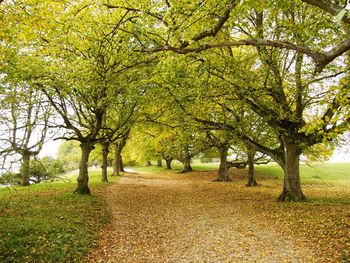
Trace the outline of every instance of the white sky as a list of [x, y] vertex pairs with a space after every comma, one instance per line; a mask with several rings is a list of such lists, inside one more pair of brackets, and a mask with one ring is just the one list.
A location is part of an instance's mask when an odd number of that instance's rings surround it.
[[[338, 148], [334, 151], [334, 155], [330, 158], [329, 162], [350, 162], [350, 145], [349, 145]], [[61, 142], [63, 141], [59, 140], [56, 141], [51, 140], [46, 143], [45, 143], [41, 152], [38, 157], [48, 156], [52, 156], [50, 157], [56, 158], [57, 154], [57, 151]]]
[[39, 157], [49, 156], [55, 158], [56, 158], [58, 149], [60, 145], [61, 141], [62, 140], [53, 141], [55, 140], [50, 140], [44, 144], [42, 150], [39, 155]]
[[350, 162], [350, 147], [349, 145], [347, 146], [343, 146], [345, 147], [338, 148], [333, 152], [333, 156], [331, 157], [329, 161], [332, 162]]

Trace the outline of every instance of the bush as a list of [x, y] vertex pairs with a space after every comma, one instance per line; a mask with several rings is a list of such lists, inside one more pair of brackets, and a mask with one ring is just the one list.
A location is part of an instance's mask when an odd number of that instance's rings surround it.
[[0, 175], [0, 185], [16, 185], [20, 184], [21, 177], [20, 174], [12, 172], [7, 172]]
[[52, 181], [56, 179], [62, 174], [65, 172], [63, 165], [59, 160], [56, 160], [50, 157], [44, 157], [40, 159], [35, 159], [31, 162], [30, 169], [30, 180], [34, 183], [39, 183], [43, 181]]

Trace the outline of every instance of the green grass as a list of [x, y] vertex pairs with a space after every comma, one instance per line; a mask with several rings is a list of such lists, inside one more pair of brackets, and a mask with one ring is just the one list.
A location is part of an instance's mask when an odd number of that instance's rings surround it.
[[[350, 163], [318, 163], [310, 165], [301, 164], [300, 169], [301, 179], [303, 183], [320, 184], [346, 184], [350, 185]], [[274, 177], [283, 178], [283, 172], [281, 168], [277, 165], [268, 165], [256, 166], [255, 169], [258, 174], [263, 174], [269, 177]]]
[[59, 181], [52, 183], [45, 183], [28, 187], [18, 187], [10, 191], [7, 189], [0, 189], [0, 262], [77, 262], [81, 261], [85, 254], [94, 246], [99, 230], [108, 222], [109, 214], [105, 202], [99, 193], [109, 184], [99, 183], [100, 177], [100, 171], [91, 171], [89, 184], [92, 191], [92, 196], [83, 196], [72, 193], [76, 185], [76, 175], [67, 177], [67, 182]]
[[[311, 165], [301, 164], [300, 169], [302, 183], [319, 184], [346, 184], [350, 185], [350, 163], [316, 163]], [[276, 178], [283, 179], [283, 170], [276, 164], [272, 164], [265, 165], [256, 165], [255, 168], [256, 173], [264, 175], [270, 178]], [[163, 167], [158, 167], [154, 165], [150, 166], [137, 166], [127, 167], [133, 171], [141, 173], [153, 173], [166, 172], [167, 170]], [[192, 168], [196, 171], [204, 171], [217, 170], [219, 166], [219, 163], [205, 163], [195, 162], [191, 164]], [[180, 162], [172, 162], [172, 171], [179, 172], [182, 170], [182, 166]]]
[[[155, 173], [164, 172], [168, 172], [170, 171], [165, 169], [165, 164], [163, 161], [163, 167], [157, 167], [156, 165], [148, 166], [135, 166], [127, 167], [125, 168], [130, 169], [133, 171], [137, 173]], [[219, 163], [208, 163], [193, 162], [191, 165], [194, 171], [204, 171], [217, 170], [219, 166]], [[182, 171], [183, 167], [181, 163], [177, 161], [173, 161], [171, 165], [172, 167], [172, 172], [178, 172]]]
[[[84, 196], [72, 194], [76, 186], [76, 173], [72, 173], [65, 178], [66, 182], [60, 181], [35, 185], [28, 187], [19, 187], [9, 190], [5, 188], [0, 189], [0, 262], [80, 262], [86, 254], [95, 244], [99, 230], [109, 221], [109, 214], [105, 202], [100, 193], [110, 184], [100, 183], [100, 170], [91, 170], [89, 183], [92, 191], [92, 196]], [[301, 165], [302, 183], [323, 184], [350, 185], [350, 163], [326, 163], [311, 166]], [[277, 177], [281, 180], [283, 176], [282, 170], [276, 165], [271, 164], [262, 166], [256, 166], [256, 172], [271, 178]], [[143, 167], [145, 166], [130, 167], [136, 172], [153, 173], [166, 172], [165, 168], [155, 166]], [[205, 163], [193, 162], [192, 167], [196, 170], [214, 170], [218, 169], [218, 163]], [[174, 171], [181, 171], [182, 167], [180, 163], [174, 161], [173, 165]], [[118, 180], [114, 176], [111, 181]], [[318, 197], [321, 201], [323, 197]]]

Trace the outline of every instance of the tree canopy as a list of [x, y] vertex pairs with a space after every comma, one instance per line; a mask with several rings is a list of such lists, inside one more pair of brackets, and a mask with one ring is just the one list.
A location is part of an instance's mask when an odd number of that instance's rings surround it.
[[[215, 147], [222, 150], [222, 154], [234, 145], [247, 153], [249, 158], [256, 152], [269, 156], [282, 167], [285, 175], [284, 186], [279, 200], [301, 201], [305, 198], [300, 185], [299, 163], [300, 155], [312, 152], [315, 147], [325, 148], [335, 144], [340, 134], [350, 130], [350, 76], [349, 72], [350, 28], [350, 13], [346, 1], [301, 0], [291, 1], [274, 0], [268, 1], [227, 0], [223, 1], [121, 1], [18, 1], [6, 0], [0, 2], [0, 72], [1, 110], [17, 109], [3, 119], [13, 134], [17, 130], [15, 114], [28, 120], [21, 125], [28, 130], [35, 125], [44, 125], [43, 136], [49, 130], [57, 133], [58, 138], [78, 141], [81, 149], [80, 170], [76, 192], [89, 194], [88, 181], [89, 156], [95, 145], [101, 144], [105, 158], [103, 166], [106, 179], [106, 160], [110, 146], [114, 145], [116, 163], [120, 163], [122, 150], [130, 136], [134, 149], [142, 147], [145, 161], [152, 157], [168, 160], [179, 159], [184, 165], [184, 171], [191, 170], [190, 159]], [[36, 107], [42, 114], [33, 122], [28, 111], [32, 109], [31, 102], [16, 95], [20, 90], [27, 99], [35, 99]], [[15, 151], [19, 147], [12, 141], [10, 148]], [[42, 137], [35, 152], [39, 152], [43, 141]], [[4, 132], [2, 141], [11, 140]], [[28, 171], [30, 158], [25, 161]], [[10, 95], [16, 98], [10, 100], [6, 99]]]

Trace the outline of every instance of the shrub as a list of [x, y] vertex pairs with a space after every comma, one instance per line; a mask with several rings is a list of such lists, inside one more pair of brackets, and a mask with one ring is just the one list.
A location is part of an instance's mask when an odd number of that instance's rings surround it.
[[65, 172], [63, 165], [59, 160], [56, 160], [50, 157], [44, 157], [40, 159], [35, 159], [31, 162], [30, 169], [30, 180], [34, 183], [39, 183], [43, 181], [52, 181], [56, 179], [62, 174]]

